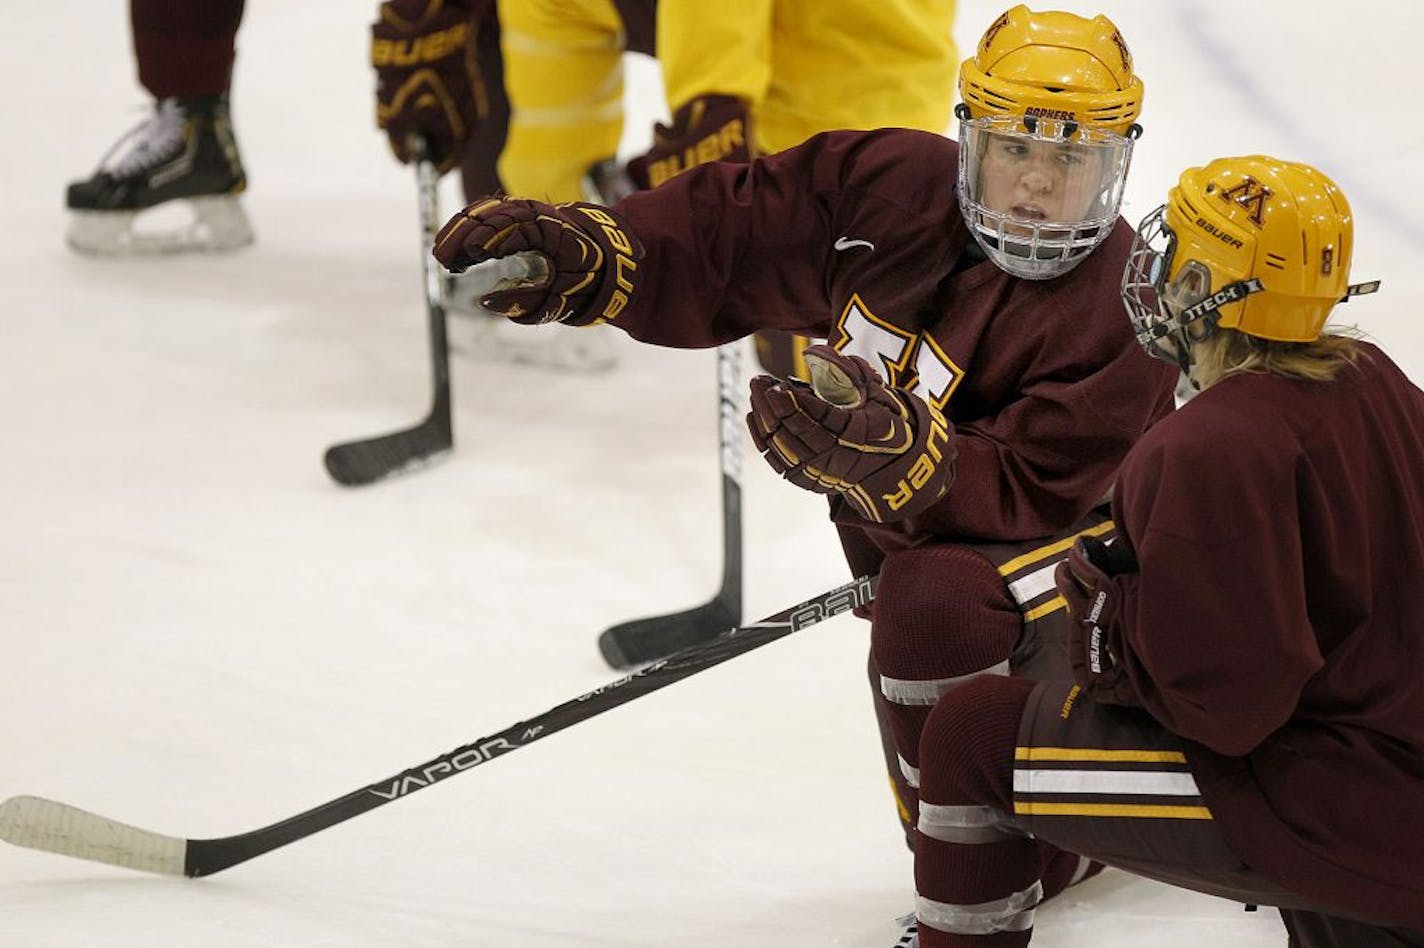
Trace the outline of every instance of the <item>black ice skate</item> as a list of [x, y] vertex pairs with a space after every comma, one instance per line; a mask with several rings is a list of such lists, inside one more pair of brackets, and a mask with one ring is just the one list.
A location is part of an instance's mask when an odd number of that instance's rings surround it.
[[75, 250], [95, 254], [137, 254], [227, 250], [251, 243], [253, 237], [249, 222], [237, 199], [247, 183], [232, 129], [226, 96], [158, 100], [152, 116], [128, 133], [107, 153], [93, 177], [68, 185], [67, 206], [74, 214], [66, 239]]

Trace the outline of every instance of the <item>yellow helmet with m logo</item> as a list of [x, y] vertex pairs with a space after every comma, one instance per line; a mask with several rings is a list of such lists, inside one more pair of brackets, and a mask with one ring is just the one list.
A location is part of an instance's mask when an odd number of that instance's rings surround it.
[[1353, 221], [1348, 200], [1332, 180], [1313, 166], [1259, 155], [1222, 158], [1184, 171], [1164, 204], [1141, 221], [1124, 273], [1123, 296], [1139, 340], [1153, 354], [1188, 367], [1191, 345], [1208, 337], [1218, 326], [1274, 342], [1303, 343], [1318, 339], [1335, 304], [1378, 288], [1378, 282], [1350, 285], [1349, 275], [1353, 254]]

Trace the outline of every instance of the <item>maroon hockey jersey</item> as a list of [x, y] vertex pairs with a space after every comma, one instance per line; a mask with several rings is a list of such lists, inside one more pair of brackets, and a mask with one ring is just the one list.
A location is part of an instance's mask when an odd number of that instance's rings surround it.
[[1053, 280], [1016, 279], [966, 249], [972, 241], [955, 198], [957, 144], [941, 136], [901, 128], [868, 132], [831, 132], [747, 166], [724, 164], [701, 166], [616, 207], [646, 248], [636, 293], [613, 323], [640, 340], [666, 346], [702, 348], [772, 327], [827, 338], [837, 349], [863, 356], [894, 383], [940, 405], [957, 429], [957, 476], [951, 491], [938, 506], [915, 520], [883, 525], [867, 523], [837, 499], [833, 506], [855, 573], [873, 572], [881, 553], [930, 536], [1000, 540], [1041, 537], [1071, 525], [1104, 497], [1127, 450], [1151, 422], [1171, 410], [1175, 370], [1145, 355], [1133, 340], [1118, 290], [1132, 231], [1120, 220], [1109, 239], [1072, 272]]
[[1239, 856], [1275, 882], [1351, 914], [1424, 931], [1424, 516], [1424, 396], [1380, 350], [1365, 344], [1361, 361], [1330, 383], [1311, 383], [1262, 374], [1228, 376], [1149, 432], [1125, 462], [1114, 505], [1119, 530], [1136, 552], [1142, 572], [1113, 578], [1124, 597], [1120, 620], [1107, 636], [1141, 704], [1173, 732], [1189, 740], [1188, 757], [1205, 800]]

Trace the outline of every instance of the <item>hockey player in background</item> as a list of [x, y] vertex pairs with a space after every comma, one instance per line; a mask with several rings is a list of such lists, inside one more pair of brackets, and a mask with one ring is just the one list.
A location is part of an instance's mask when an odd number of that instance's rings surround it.
[[[689, 166], [712, 160], [749, 160], [753, 155], [786, 149], [821, 131], [895, 125], [944, 132], [951, 118], [953, 76], [957, 60], [952, 35], [954, 0], [857, 0], [830, 5], [813, 0], [739, 0], [717, 4], [671, 0], [501, 0], [498, 9], [504, 44], [504, 76], [514, 115], [499, 169], [507, 192], [557, 202], [585, 199], [609, 203], [636, 187], [652, 187]], [[673, 121], [655, 128], [653, 148], [632, 162], [632, 180], [624, 179], [615, 157], [623, 133], [622, 52], [657, 54]]]
[[1424, 945], [1424, 750], [1424, 434], [1424, 395], [1378, 347], [1323, 326], [1338, 302], [1372, 286], [1352, 287], [1353, 226], [1346, 198], [1324, 174], [1304, 165], [1251, 155], [1186, 170], [1164, 205], [1143, 220], [1121, 285], [1134, 328], [1147, 351], [1187, 370], [1201, 394], [1149, 432], [1127, 456], [1113, 495], [1116, 543], [1080, 542], [1055, 577], [1073, 618], [1070, 646], [1077, 683], [982, 678], [940, 700], [923, 731], [922, 818], [933, 813], [946, 832], [921, 835], [916, 853], [921, 947], [1027, 945], [1040, 890], [1037, 848], [1048, 842], [1163, 881], [1242, 901], [1279, 906], [1294, 947]]
[[[894, 738], [889, 762], [907, 832], [916, 827], [920, 727], [937, 698], [979, 672], [1067, 673], [1063, 601], [1052, 591], [1052, 570], [1078, 532], [1110, 535], [1112, 525], [1096, 513], [1129, 447], [1172, 407], [1176, 371], [1144, 355], [1122, 317], [1117, 289], [1133, 232], [1117, 215], [1143, 93], [1126, 44], [1110, 20], [1015, 7], [994, 21], [960, 72], [960, 141], [908, 129], [829, 133], [747, 164], [704, 164], [609, 207], [493, 197], [476, 202], [450, 220], [437, 237], [435, 257], [455, 271], [494, 257], [527, 252], [548, 271], [541, 280], [487, 295], [485, 305], [519, 323], [608, 323], [649, 344], [708, 347], [770, 328], [828, 338], [831, 345], [809, 351], [824, 380], [841, 375], [836, 405], [801, 386], [763, 376], [752, 383], [752, 434], [769, 462], [795, 485], [828, 495], [851, 571], [881, 576], [872, 622], [871, 664], [877, 704]], [[1086, 868], [1067, 856], [1053, 860], [1052, 879], [1059, 888]]]

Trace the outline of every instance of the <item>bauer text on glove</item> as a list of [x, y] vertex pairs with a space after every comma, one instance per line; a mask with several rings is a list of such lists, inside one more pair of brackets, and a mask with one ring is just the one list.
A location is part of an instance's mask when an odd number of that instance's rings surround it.
[[695, 98], [676, 110], [671, 126], [656, 124], [653, 143], [649, 151], [631, 160], [627, 168], [629, 176], [642, 189], [656, 187], [680, 173], [698, 165], [721, 160], [746, 163], [752, 159], [751, 121], [746, 107], [740, 99], [725, 95], [713, 94]]
[[1140, 703], [1122, 665], [1121, 590], [1113, 577], [1123, 575], [1135, 580], [1136, 567], [1130, 552], [1120, 540], [1110, 545], [1094, 537], [1079, 537], [1067, 558], [1055, 569], [1055, 583], [1066, 604], [1070, 619], [1069, 654], [1075, 677], [1089, 695], [1100, 701], [1131, 705]]
[[376, 99], [377, 125], [387, 133], [393, 154], [404, 164], [413, 160], [412, 141], [419, 136], [426, 141], [426, 155], [443, 174], [460, 163], [462, 146], [488, 108], [476, 65], [474, 29], [478, 19], [470, 12], [480, 4], [447, 3], [442, 0], [388, 0], [380, 5], [378, 20], [372, 26], [371, 61], [377, 76]]
[[820, 493], [840, 493], [865, 520], [885, 522], [916, 516], [946, 496], [954, 477], [953, 430], [939, 408], [909, 392], [888, 386], [866, 361], [818, 344], [803, 353], [815, 387], [759, 376], [751, 381], [751, 409], [747, 420], [754, 442], [772, 468], [795, 485]]

